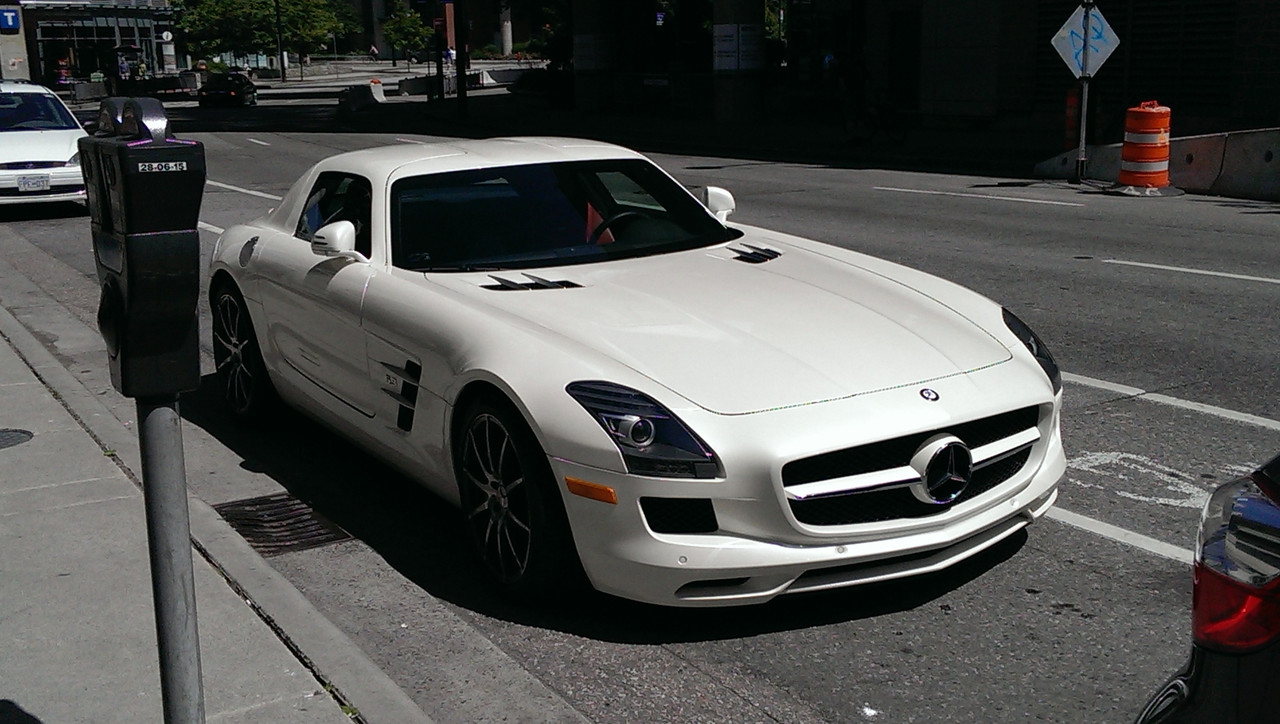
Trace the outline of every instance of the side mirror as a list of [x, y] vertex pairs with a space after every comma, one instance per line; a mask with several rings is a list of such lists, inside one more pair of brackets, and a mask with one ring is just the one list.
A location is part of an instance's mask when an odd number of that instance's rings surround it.
[[714, 186], [708, 186], [703, 189], [702, 202], [715, 217], [723, 223], [736, 207], [733, 195], [726, 189]]
[[353, 222], [344, 220], [334, 222], [326, 225], [317, 230], [313, 235], [311, 243], [312, 252], [317, 255], [329, 257], [344, 256], [359, 260], [366, 260], [363, 256], [354, 251], [356, 231]]

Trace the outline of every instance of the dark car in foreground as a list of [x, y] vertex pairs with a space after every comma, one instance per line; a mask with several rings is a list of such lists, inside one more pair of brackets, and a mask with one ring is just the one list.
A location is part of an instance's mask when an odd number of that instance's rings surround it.
[[1150, 701], [1137, 719], [1138, 724], [1231, 723], [1280, 722], [1280, 605], [1280, 455], [1246, 477], [1223, 485], [1213, 493], [1202, 514], [1195, 561], [1192, 623], [1193, 643], [1190, 660]]
[[213, 105], [257, 105], [257, 90], [255, 84], [247, 77], [238, 73], [212, 73], [198, 91], [198, 102], [201, 107], [207, 107]]

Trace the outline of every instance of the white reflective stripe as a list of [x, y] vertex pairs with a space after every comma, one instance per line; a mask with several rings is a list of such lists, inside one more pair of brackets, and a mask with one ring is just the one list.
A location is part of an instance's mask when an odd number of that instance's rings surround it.
[[1144, 162], [1122, 161], [1120, 170], [1139, 173], [1147, 173], [1164, 171], [1168, 171], [1168, 159], [1157, 162]]
[[1127, 143], [1152, 144], [1157, 144], [1164, 145], [1169, 143], [1169, 137], [1168, 132], [1148, 133], [1138, 133], [1125, 131], [1124, 140]]

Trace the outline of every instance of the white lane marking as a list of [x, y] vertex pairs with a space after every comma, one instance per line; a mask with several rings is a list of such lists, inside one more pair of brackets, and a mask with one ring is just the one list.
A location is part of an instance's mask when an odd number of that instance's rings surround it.
[[1068, 382], [1110, 391], [1132, 397], [1137, 397], [1154, 402], [1211, 415], [1280, 432], [1280, 421], [1220, 407], [1205, 404], [1157, 393], [1151, 393], [1141, 389], [1069, 373], [1062, 373], [1063, 379]]
[[1036, 204], [1075, 207], [1084, 207], [1083, 203], [1066, 202], [991, 195], [966, 193], [890, 187], [874, 186], [874, 190], [931, 195], [953, 196], [957, 197], [1018, 202]]
[[197, 226], [201, 230], [209, 231], [216, 234], [222, 234], [225, 230], [225, 229], [200, 221]]
[[[1141, 455], [1116, 451], [1103, 452], [1085, 452], [1067, 461], [1069, 469], [1099, 476], [1114, 481], [1135, 481], [1143, 491], [1154, 488], [1172, 493], [1174, 497], [1137, 494], [1126, 490], [1112, 490], [1116, 495], [1141, 502], [1172, 507], [1184, 507], [1200, 511], [1209, 498], [1209, 491], [1199, 485], [1187, 474]], [[1079, 484], [1083, 487], [1101, 487], [1076, 480], [1068, 477], [1069, 482]]]
[[1098, 535], [1125, 544], [1189, 565], [1194, 562], [1194, 555], [1191, 550], [1177, 546], [1076, 513], [1057, 507], [1051, 507], [1044, 516]]
[[249, 195], [272, 200], [281, 200], [283, 197], [271, 194], [211, 180], [206, 180], [206, 184], [212, 186], [242, 193]]
[[1274, 284], [1280, 284], [1280, 279], [1237, 274], [1157, 264], [1111, 259], [1103, 259], [1103, 263], [1122, 265], [1185, 273], [1226, 278], [1238, 280], [1250, 281]]
[[264, 146], [270, 146], [270, 143], [253, 138], [249, 137], [249, 138], [245, 139], [249, 141], [249, 142]]
[[426, 143], [420, 140], [404, 138], [400, 137], [396, 137], [395, 140], [404, 143], [421, 144]]

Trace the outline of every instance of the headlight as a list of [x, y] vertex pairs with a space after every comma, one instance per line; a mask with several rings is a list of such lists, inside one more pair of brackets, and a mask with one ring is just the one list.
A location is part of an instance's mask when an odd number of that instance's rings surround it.
[[80, 166], [80, 154], [81, 153], [77, 152], [66, 162], [66, 166]]
[[594, 381], [571, 383], [565, 390], [589, 412], [609, 435], [623, 456], [629, 473], [646, 476], [672, 478], [715, 478], [721, 475], [720, 463], [713, 451], [670, 411], [647, 396], [635, 390], [612, 383]]
[[1051, 381], [1053, 390], [1055, 394], [1062, 388], [1061, 373], [1053, 357], [1048, 349], [1036, 334], [1021, 320], [1005, 308], [1003, 314], [1004, 321], [1009, 329], [1021, 340], [1042, 368]]

